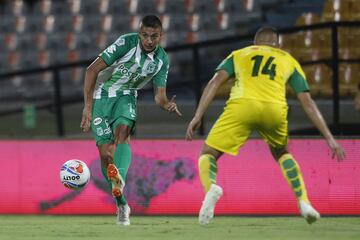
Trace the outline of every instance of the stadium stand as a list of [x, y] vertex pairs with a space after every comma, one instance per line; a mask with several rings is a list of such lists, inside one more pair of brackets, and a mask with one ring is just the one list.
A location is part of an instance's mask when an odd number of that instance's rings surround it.
[[[16, 70], [50, 66], [54, 64], [64, 64], [93, 59], [120, 35], [130, 31], [136, 31], [141, 17], [146, 14], [158, 14], [163, 22], [165, 34], [162, 41], [164, 48], [251, 33], [260, 26], [267, 25], [282, 27], [304, 26], [333, 21], [360, 21], [360, 0], [314, 0], [310, 1], [298, 0], [36, 0], [32, 1], [20, 0], [2, 0], [0, 4], [0, 50], [4, 57], [0, 58], [0, 73]], [[333, 73], [330, 64], [325, 62], [332, 58], [331, 30], [328, 28], [281, 34], [281, 46], [302, 62], [318, 61], [303, 66], [311, 86], [311, 94], [318, 99], [331, 99], [333, 95], [332, 77]], [[339, 49], [339, 94], [342, 99], [349, 99], [354, 96], [359, 76], [360, 64], [352, 61], [360, 58], [360, 27], [340, 27], [338, 31]], [[191, 50], [186, 50], [181, 53], [175, 52], [168, 53], [172, 64], [169, 74], [174, 84], [171, 88], [174, 92], [181, 91], [179, 98], [194, 99], [194, 79], [192, 75], [194, 68]], [[21, 76], [2, 81], [3, 90], [15, 87], [19, 89], [18, 99], [29, 98], [25, 95], [27, 86], [37, 86], [32, 96], [36, 97], [36, 92], [43, 97], [54, 92], [48, 90], [54, 79], [53, 73], [50, 71], [32, 76]], [[251, 39], [199, 51], [200, 62], [200, 87], [211, 77], [214, 68], [231, 50], [251, 43]], [[62, 95], [66, 97], [75, 97], [81, 94], [85, 67], [74, 67], [75, 68], [60, 71], [62, 86]], [[231, 82], [218, 92], [218, 97], [223, 98], [227, 96]], [[5, 99], [8, 93], [0, 89], [0, 99]], [[151, 99], [151, 96], [141, 95], [139, 99]], [[288, 93], [294, 96], [289, 88]]]

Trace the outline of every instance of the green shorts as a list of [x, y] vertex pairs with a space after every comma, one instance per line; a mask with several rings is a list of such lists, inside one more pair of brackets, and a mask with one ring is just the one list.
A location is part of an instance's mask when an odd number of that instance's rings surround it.
[[129, 126], [132, 132], [134, 132], [137, 115], [136, 101], [136, 97], [132, 95], [123, 95], [116, 97], [111, 98], [95, 99], [94, 101], [92, 115], [92, 120], [91, 127], [93, 135], [96, 141], [96, 145], [99, 145], [114, 142], [114, 133], [116, 128], [120, 125], [125, 125]]

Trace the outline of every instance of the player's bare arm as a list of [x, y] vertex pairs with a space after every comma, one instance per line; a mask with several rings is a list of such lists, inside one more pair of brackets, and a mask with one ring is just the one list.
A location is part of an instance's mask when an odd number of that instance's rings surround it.
[[162, 108], [170, 113], [175, 112], [178, 116], [182, 116], [181, 112], [179, 111], [175, 100], [176, 96], [176, 95], [173, 96], [170, 101], [168, 99], [166, 93], [166, 88], [162, 87], [156, 87], [154, 88], [155, 94], [154, 93], [155, 103]]
[[106, 63], [101, 59], [103, 58], [98, 57], [90, 64], [86, 70], [85, 76], [84, 89], [84, 106], [80, 128], [85, 132], [89, 131], [91, 125], [92, 115], [93, 96], [96, 80], [98, 73], [107, 67]]
[[227, 80], [229, 79], [229, 77], [228, 73], [224, 70], [220, 70], [215, 73], [213, 77], [208, 83], [204, 90], [202, 95], [198, 106], [194, 116], [190, 123], [189, 124], [186, 133], [186, 140], [191, 140], [195, 130], [200, 126], [202, 118], [209, 105], [215, 96], [217, 91], [222, 84]]
[[316, 104], [311, 97], [309, 93], [310, 92], [303, 92], [298, 94], [298, 99], [307, 115], [321, 133], [323, 135], [332, 151], [333, 157], [337, 156], [336, 157], [338, 161], [342, 161], [345, 157], [345, 153], [343, 149], [336, 141], [328, 128], [326, 123], [323, 117]]

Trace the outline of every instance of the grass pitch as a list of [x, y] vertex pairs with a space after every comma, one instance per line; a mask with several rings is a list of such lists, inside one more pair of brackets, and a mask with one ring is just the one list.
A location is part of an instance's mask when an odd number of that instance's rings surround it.
[[106, 240], [110, 239], [125, 240], [156, 240], [169, 239], [194, 240], [199, 239], [204, 240], [219, 239], [223, 240], [238, 239], [244, 239], [248, 240], [257, 239], [291, 240], [298, 239], [335, 240], [360, 239], [360, 217], [327, 217], [312, 225], [308, 225], [302, 218], [298, 217], [216, 217], [208, 226], [200, 226], [197, 221], [197, 217], [169, 217], [165, 216], [151, 217], [131, 216], [131, 226], [121, 226], [115, 225], [115, 216], [34, 216], [12, 215], [0, 215], [0, 240], [18, 240], [31, 239], [38, 240], [67, 239], [71, 240], [82, 239], [97, 239]]

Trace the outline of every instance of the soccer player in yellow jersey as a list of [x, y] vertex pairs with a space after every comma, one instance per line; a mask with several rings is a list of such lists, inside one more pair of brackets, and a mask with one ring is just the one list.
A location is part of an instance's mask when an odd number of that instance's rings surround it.
[[236, 156], [240, 147], [246, 142], [252, 131], [257, 131], [268, 144], [273, 157], [278, 163], [284, 176], [297, 198], [301, 215], [311, 224], [319, 218], [320, 214], [312, 207], [308, 197], [301, 171], [295, 159], [288, 151], [288, 127], [287, 116], [288, 108], [285, 96], [286, 88], [286, 82], [290, 84], [307, 115], [325, 138], [334, 156], [340, 161], [346, 157], [343, 148], [335, 141], [315, 103], [311, 98], [303, 70], [297, 61], [289, 54], [279, 48], [279, 36], [276, 29], [269, 27], [258, 29], [254, 39], [254, 45], [234, 51], [217, 67], [216, 72], [205, 88], [195, 114], [188, 126], [185, 139], [191, 140], [194, 132], [199, 126], [202, 118], [208, 106], [214, 97], [218, 88], [229, 78], [235, 78], [235, 82], [231, 90], [230, 97], [223, 112], [210, 131], [201, 151], [199, 159], [199, 173], [201, 181], [206, 193], [199, 215], [199, 224], [208, 224], [213, 217], [216, 203], [223, 193], [222, 188], [216, 184], [217, 161], [224, 152]]

